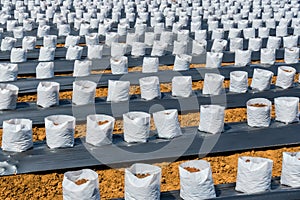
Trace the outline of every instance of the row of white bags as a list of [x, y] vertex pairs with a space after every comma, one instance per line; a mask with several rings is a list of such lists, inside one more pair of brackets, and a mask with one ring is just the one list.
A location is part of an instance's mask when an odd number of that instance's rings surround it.
[[[2, 149], [8, 151], [25, 151], [32, 147], [32, 124], [31, 120], [21, 119], [12, 119], [3, 122], [3, 128]], [[46, 138], [47, 145], [51, 148], [73, 147], [74, 143], [75, 118], [71, 116], [59, 115], [54, 115], [45, 118]], [[100, 146], [112, 143], [112, 136], [115, 120], [113, 117], [105, 115], [89, 115], [87, 118], [87, 125], [86, 142], [96, 146]], [[123, 114], [124, 130], [124, 140], [129, 143], [136, 142], [147, 142], [150, 131], [150, 114], [142, 112], [128, 112]], [[215, 134], [223, 132], [224, 128], [224, 115], [225, 107], [217, 105], [200, 105], [200, 121], [198, 129], [204, 132]], [[269, 100], [262, 98], [255, 98], [247, 101], [247, 122], [250, 127], [268, 127], [271, 122], [271, 114], [272, 104]], [[170, 139], [182, 135], [181, 129], [178, 119], [178, 112], [174, 109], [153, 113], [154, 122], [157, 129], [158, 137]], [[299, 97], [278, 97], [274, 99], [276, 121], [282, 122], [287, 124], [300, 121], [298, 112], [299, 104]]]
[[[194, 160], [185, 162], [179, 165], [180, 189], [180, 198], [187, 200], [197, 200], [211, 198], [215, 198], [216, 196], [210, 163], [204, 160]], [[236, 184], [235, 189], [240, 192], [250, 194], [268, 191], [271, 191], [271, 185], [273, 161], [267, 158], [243, 156], [238, 158], [238, 164]], [[143, 199], [160, 199], [160, 189], [162, 172], [160, 167], [148, 164], [136, 163], [125, 170], [125, 190], [124, 194], [126, 200]], [[65, 200], [89, 199], [100, 200], [98, 173], [88, 169], [82, 169], [84, 170], [65, 172], [63, 182], [63, 196]], [[280, 183], [292, 187], [299, 187], [300, 171], [300, 153], [283, 152], [283, 156], [281, 178]]]

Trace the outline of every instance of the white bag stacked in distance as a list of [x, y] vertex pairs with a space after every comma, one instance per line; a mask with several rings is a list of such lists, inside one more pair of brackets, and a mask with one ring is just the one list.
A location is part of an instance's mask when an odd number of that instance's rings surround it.
[[[186, 200], [195, 200], [211, 198], [215, 198], [216, 196], [212, 175], [212, 173], [210, 163], [204, 160], [195, 160], [191, 161], [185, 162], [179, 165], [180, 183], [180, 197]], [[185, 169], [187, 167], [191, 168], [195, 168], [199, 170], [198, 172], [191, 172]]]
[[[135, 200], [139, 199], [148, 200], [158, 200], [160, 199], [160, 195], [161, 173], [161, 168], [151, 165], [138, 163], [133, 165], [129, 168], [125, 169], [125, 199], [128, 200]], [[146, 174], [150, 176], [142, 178], [137, 177], [138, 173], [140, 175]]]
[[[95, 171], [88, 169], [81, 169], [83, 170], [75, 171], [70, 171], [65, 173], [64, 176], [62, 184], [63, 190], [63, 199], [66, 200], [100, 200], [100, 195], [99, 186], [98, 175]], [[79, 181], [83, 181], [83, 183], [81, 182]]]
[[74, 143], [75, 123], [75, 117], [66, 115], [53, 115], [45, 118], [46, 141], [46, 142], [50, 149], [56, 148], [73, 147]]
[[238, 166], [237, 177], [236, 186], [235, 190], [245, 193], [254, 193], [263, 192], [271, 189], [271, 183], [272, 173], [273, 161], [269, 159], [257, 157], [250, 157], [244, 156], [246, 157], [240, 157], [238, 160]]
[[300, 177], [300, 172], [299, 174], [300, 168], [300, 152], [293, 153], [289, 152], [283, 152], [282, 168], [281, 177], [280, 183], [291, 187], [300, 187], [300, 181], [299, 183]]
[[96, 115], [88, 115], [87, 117], [86, 136], [86, 142], [95, 146], [100, 146], [105, 145], [112, 144], [112, 135], [114, 127], [115, 122], [115, 118], [107, 115], [94, 114]]
[[2, 149], [5, 151], [17, 152], [21, 152], [25, 151], [29, 149], [33, 146], [32, 137], [32, 121], [28, 119], [9, 119], [11, 120], [7, 120], [3, 121], [3, 126], [2, 145]]
[[150, 114], [143, 112], [130, 112], [123, 114], [124, 130], [124, 140], [129, 143], [132, 142], [143, 142], [141, 143], [147, 142], [148, 136], [149, 138], [150, 126]]

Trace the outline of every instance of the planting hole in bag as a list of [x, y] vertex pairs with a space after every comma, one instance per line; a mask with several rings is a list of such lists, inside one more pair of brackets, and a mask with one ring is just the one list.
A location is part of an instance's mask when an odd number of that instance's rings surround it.
[[87, 76], [91, 74], [92, 62], [93, 61], [85, 60], [81, 61], [79, 60], [75, 60], [74, 64], [74, 68], [73, 75], [75, 77], [80, 77]]
[[127, 74], [128, 72], [128, 58], [126, 56], [122, 56], [120, 57], [112, 57], [110, 60], [110, 62], [112, 74]]
[[293, 86], [294, 80], [294, 79], [296, 72], [295, 68], [287, 66], [279, 66], [278, 69], [276, 83], [275, 85], [284, 89], [286, 89]]
[[67, 60], [77, 60], [81, 59], [82, 54], [83, 50], [83, 47], [79, 46], [71, 46], [67, 48], [66, 59]]
[[284, 56], [284, 60], [286, 64], [291, 64], [300, 62], [299, 61], [299, 49], [298, 47], [294, 47], [289, 49], [287, 48], [285, 48]]
[[252, 127], [267, 127], [270, 125], [271, 119], [271, 108], [272, 104], [271, 103], [268, 99], [262, 98], [255, 98], [247, 101], [247, 124]]
[[6, 37], [2, 39], [1, 44], [1, 51], [11, 51], [11, 50], [15, 45], [15, 44], [17, 41], [17, 39], [10, 37]]
[[100, 59], [102, 58], [103, 50], [103, 45], [88, 45], [88, 49], [87, 58], [91, 60], [96, 59]]
[[300, 169], [300, 152], [294, 152], [296, 153], [288, 152], [283, 152], [282, 167], [280, 183], [283, 185], [286, 185], [292, 187], [300, 187], [300, 181], [299, 183], [300, 175], [299, 173]]
[[69, 171], [65, 173], [64, 174], [63, 183], [62, 181], [63, 195], [63, 199], [66, 200], [100, 200], [100, 193], [99, 188], [98, 175], [95, 171], [88, 169], [81, 169], [83, 170], [73, 171]]
[[139, 81], [141, 93], [141, 98], [147, 100], [151, 100], [155, 98], [160, 98], [161, 96], [160, 89], [159, 78], [156, 76], [152, 76], [148, 77], [140, 78]]
[[273, 161], [269, 159], [257, 157], [249, 157], [245, 156], [243, 157], [239, 157], [238, 159], [238, 163], [237, 178], [235, 190], [241, 192], [249, 194], [251, 193], [255, 193], [267, 191], [271, 189], [271, 183], [272, 173]]
[[159, 62], [159, 61], [158, 57], [145, 57], [143, 58], [142, 73], [154, 73], [158, 72]]
[[39, 56], [38, 60], [41, 61], [50, 61], [54, 60], [55, 52], [55, 48], [41, 47], [39, 52]]
[[17, 100], [19, 88], [17, 86], [10, 84], [5, 84], [1, 83], [0, 86], [0, 110], [11, 110], [16, 109]]
[[190, 65], [192, 58], [192, 56], [183, 54], [181, 55], [176, 55], [175, 58], [174, 64], [173, 71], [184, 71], [189, 70]]
[[0, 82], [16, 81], [17, 80], [18, 72], [18, 64], [6, 63], [0, 63]]
[[224, 113], [225, 107], [217, 105], [201, 105], [200, 108], [200, 121], [199, 125], [198, 130], [201, 131], [213, 134], [217, 134], [223, 132], [224, 128]]
[[217, 68], [221, 67], [221, 65], [223, 57], [223, 53], [213, 52], [207, 52], [206, 57], [206, 68]]
[[95, 103], [95, 96], [97, 84], [94, 82], [86, 80], [82, 80], [78, 81], [74, 81], [73, 84], [72, 103], [76, 105], [82, 105], [91, 104]]
[[53, 149], [54, 148], [58, 148], [73, 147], [74, 143], [75, 122], [76, 121], [75, 117], [66, 115], [53, 115], [45, 118], [46, 141], [46, 142], [49, 148]]
[[154, 122], [157, 130], [158, 136], [160, 138], [172, 139], [173, 138], [182, 135], [182, 130], [181, 132], [180, 124], [178, 120], [178, 111], [175, 109], [168, 109], [170, 110], [165, 110], [153, 113]]
[[127, 200], [146, 199], [144, 200], [156, 199], [160, 199], [161, 172], [161, 168], [158, 167], [153, 165], [137, 163], [133, 165], [129, 168], [125, 169], [125, 193], [124, 191], [125, 199]]
[[63, 47], [67, 48], [71, 46], [75, 46], [79, 43], [80, 39], [80, 36], [78, 36], [68, 35], [65, 40], [65, 46]]
[[42, 106], [40, 107], [47, 108], [55, 105], [59, 105], [59, 96], [60, 84], [56, 82], [40, 82], [37, 88], [37, 105]]
[[54, 76], [54, 63], [52, 62], [41, 62], [37, 65], [36, 70], [36, 78], [38, 79], [42, 79], [53, 78]]
[[189, 200], [204, 199], [211, 198], [215, 198], [216, 196], [212, 175], [212, 173], [210, 163], [204, 160], [194, 160], [192, 161], [188, 161], [183, 163], [179, 165], [180, 185], [180, 196], [182, 199]]
[[3, 121], [3, 127], [2, 144], [1, 148], [5, 151], [16, 152], [23, 152], [29, 149], [33, 146], [32, 135], [32, 121], [28, 119], [9, 119], [11, 120], [7, 120]]
[[107, 101], [116, 102], [120, 102], [127, 101], [129, 100], [129, 96], [130, 82], [128, 81], [121, 81], [109, 80], [108, 83], [108, 92]]
[[213, 73], [206, 73], [205, 75], [203, 88], [202, 93], [205, 95], [219, 95], [223, 93], [224, 92], [223, 83], [225, 77], [221, 75]]
[[262, 48], [260, 52], [261, 53], [260, 58], [260, 63], [263, 65], [273, 65], [275, 63], [276, 59], [276, 51], [277, 50], [273, 49]]
[[278, 97], [274, 99], [275, 109], [276, 121], [279, 121], [287, 124], [289, 123], [298, 122], [299, 120], [298, 112], [299, 102], [299, 98], [297, 97]]
[[56, 48], [57, 42], [57, 36], [55, 35], [46, 35], [48, 36], [44, 36], [43, 39], [43, 46], [45, 47], [52, 48]]
[[150, 126], [150, 114], [143, 112], [129, 112], [124, 114], [123, 113], [124, 131], [124, 140], [129, 143], [138, 142], [143, 143], [147, 142], [148, 136], [149, 138]]
[[22, 41], [22, 48], [26, 50], [31, 50], [35, 49], [36, 43], [36, 37], [30, 36], [25, 36]]
[[253, 77], [252, 80], [251, 85], [250, 85], [252, 89], [260, 91], [267, 90], [271, 89], [270, 88], [271, 82], [273, 76], [273, 72], [267, 70], [256, 68], [255, 68], [253, 73]]
[[247, 92], [248, 86], [248, 73], [245, 71], [234, 71], [230, 72], [230, 85], [229, 90], [230, 92], [243, 93]]
[[182, 98], [190, 97], [192, 94], [192, 77], [190, 76], [174, 76], [172, 80], [172, 96], [179, 97], [184, 97]]
[[117, 43], [113, 42], [111, 45], [111, 57], [120, 57], [125, 55], [127, 50], [127, 44], [123, 43]]
[[107, 115], [94, 114], [96, 115], [88, 115], [87, 117], [86, 136], [86, 142], [95, 146], [100, 146], [105, 145], [112, 144], [112, 136], [115, 122], [115, 118]]

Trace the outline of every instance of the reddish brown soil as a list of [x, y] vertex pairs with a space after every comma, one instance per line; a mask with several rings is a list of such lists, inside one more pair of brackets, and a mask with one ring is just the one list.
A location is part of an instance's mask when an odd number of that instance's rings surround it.
[[98, 124], [100, 126], [108, 123], [110, 121], [106, 120], [104, 121], [99, 121]]
[[135, 176], [141, 179], [147, 177], [151, 175], [148, 173], [146, 174], [135, 174]]
[[255, 107], [266, 107], [268, 105], [260, 103], [256, 103], [254, 104], [250, 104], [250, 106]]
[[80, 185], [84, 184], [85, 183], [89, 181], [86, 179], [79, 179], [81, 180], [77, 180], [75, 183], [75, 184]]
[[196, 168], [192, 167], [185, 167], [184, 169], [192, 173], [197, 172], [201, 171], [200, 170]]

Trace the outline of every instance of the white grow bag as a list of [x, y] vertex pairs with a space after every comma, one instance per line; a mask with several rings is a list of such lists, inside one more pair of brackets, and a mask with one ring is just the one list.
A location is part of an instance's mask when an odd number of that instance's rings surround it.
[[95, 146], [100, 146], [105, 145], [112, 144], [112, 136], [115, 122], [115, 118], [107, 115], [102, 115], [97, 114], [93, 115], [88, 115], [87, 117], [86, 136], [86, 142]]
[[300, 152], [293, 153], [287, 152], [283, 152], [282, 168], [281, 177], [280, 183], [291, 187], [300, 187], [300, 181], [299, 183], [300, 176], [300, 172], [299, 174], [300, 168]]
[[75, 122], [75, 117], [66, 115], [53, 115], [45, 118], [46, 141], [46, 142], [49, 148], [53, 149], [54, 148], [58, 148], [73, 147], [74, 143]]
[[224, 113], [225, 107], [217, 105], [201, 105], [200, 108], [200, 123], [198, 129], [201, 131], [213, 134], [217, 134], [223, 132], [224, 128]]
[[16, 81], [17, 80], [18, 70], [18, 64], [6, 63], [0, 63], [0, 82]]
[[36, 78], [38, 79], [42, 79], [53, 78], [54, 76], [54, 63], [52, 62], [41, 62], [37, 65], [36, 70]]
[[129, 143], [136, 142], [144, 143], [147, 142], [148, 136], [149, 138], [150, 126], [150, 114], [143, 112], [129, 112], [124, 114], [123, 113], [124, 131], [124, 140]]
[[37, 60], [42, 61], [50, 61], [54, 60], [55, 52], [55, 48], [41, 47], [39, 53], [39, 59]]
[[190, 76], [174, 76], [172, 79], [172, 96], [181, 97], [188, 97], [192, 95], [192, 77]]
[[9, 110], [16, 109], [17, 100], [19, 88], [17, 86], [10, 84], [0, 84], [0, 110]]
[[256, 157], [240, 157], [238, 160], [238, 167], [237, 176], [236, 187], [235, 189], [240, 192], [247, 193], [254, 193], [263, 192], [271, 189], [271, 183], [272, 173], [273, 161], [269, 159]]
[[76, 77], [81, 77], [90, 75], [92, 66], [92, 61], [88, 60], [82, 60], [84, 61], [79, 60], [75, 60], [74, 65], [73, 76]]
[[252, 127], [267, 127], [270, 125], [271, 119], [271, 108], [272, 104], [268, 99], [262, 98], [255, 98], [247, 101], [246, 106], [247, 104], [247, 124]]
[[153, 113], [154, 122], [157, 129], [158, 136], [159, 138], [163, 138], [170, 139], [182, 135], [182, 133], [178, 119], [178, 111], [175, 109], [171, 109], [169, 110], [165, 110]]
[[7, 120], [3, 121], [3, 127], [2, 144], [1, 148], [5, 151], [17, 152], [21, 152], [25, 151], [29, 149], [33, 146], [32, 137], [32, 121], [28, 119], [9, 119], [11, 120]]
[[120, 57], [112, 57], [110, 60], [110, 62], [112, 74], [127, 74], [128, 72], [128, 58], [126, 56], [122, 56]]
[[116, 102], [128, 101], [129, 100], [129, 96], [130, 82], [128, 81], [121, 81], [109, 80], [108, 83], [108, 92], [107, 101]]
[[[161, 168], [159, 168], [159, 167], [147, 164], [136, 163], [129, 168], [125, 169], [125, 199], [128, 200], [134, 200], [138, 199], [149, 200], [160, 200]], [[138, 174], [145, 174], [149, 175], [149, 176], [142, 178], [140, 178], [136, 176]]]
[[56, 82], [40, 82], [37, 88], [37, 105], [42, 106], [40, 107], [47, 108], [51, 106], [58, 105], [59, 105], [59, 94], [60, 84]]
[[295, 74], [296, 74], [296, 69], [292, 67], [286, 66], [279, 66], [278, 69], [276, 83], [275, 85], [284, 89], [286, 89], [293, 86]]
[[160, 79], [156, 76], [152, 76], [148, 77], [140, 78], [139, 81], [141, 93], [141, 98], [147, 100], [151, 100], [155, 98], [160, 98], [161, 96], [159, 80]]
[[[88, 169], [83, 169], [81, 170], [75, 171], [71, 171], [64, 173], [64, 176], [62, 184], [63, 192], [63, 199], [66, 200], [100, 200], [100, 195], [98, 178], [98, 174], [92, 170]], [[85, 180], [86, 182], [82, 184], [76, 184], [76, 182], [81, 180]]]
[[251, 84], [251, 88], [259, 91], [268, 90], [270, 89], [271, 81], [273, 76], [273, 72], [267, 70], [256, 68], [255, 67], [253, 74], [253, 76]]
[[10, 56], [10, 60], [13, 64], [14, 63], [26, 62], [27, 58], [27, 54], [25, 49], [19, 48], [12, 48]]
[[[179, 165], [180, 185], [180, 197], [186, 200], [195, 200], [211, 198], [215, 198], [216, 196], [212, 175], [212, 173], [210, 163], [204, 160], [194, 160], [192, 161], [188, 161], [183, 163]], [[199, 170], [198, 172], [191, 172], [185, 169], [187, 167], [191, 168], [195, 168]]]
[[234, 71], [230, 72], [230, 85], [229, 90], [230, 92], [243, 93], [247, 92], [248, 86], [248, 73], [245, 71]]
[[94, 82], [86, 80], [82, 80], [78, 81], [74, 81], [73, 84], [72, 103], [76, 105], [80, 105], [93, 104], [95, 101], [95, 96], [97, 84]]
[[278, 97], [274, 99], [275, 109], [276, 121], [279, 121], [287, 124], [289, 123], [298, 122], [299, 120], [298, 112], [299, 106], [299, 98], [297, 97]]
[[224, 92], [223, 83], [225, 77], [221, 75], [213, 73], [206, 73], [205, 75], [203, 89], [202, 93], [206, 95], [218, 95]]
[[66, 55], [66, 60], [76, 60], [81, 59], [82, 54], [83, 50], [83, 47], [79, 46], [72, 46], [68, 47]]
[[143, 58], [142, 73], [154, 73], [158, 72], [159, 65], [159, 61], [158, 57], [145, 57]]

